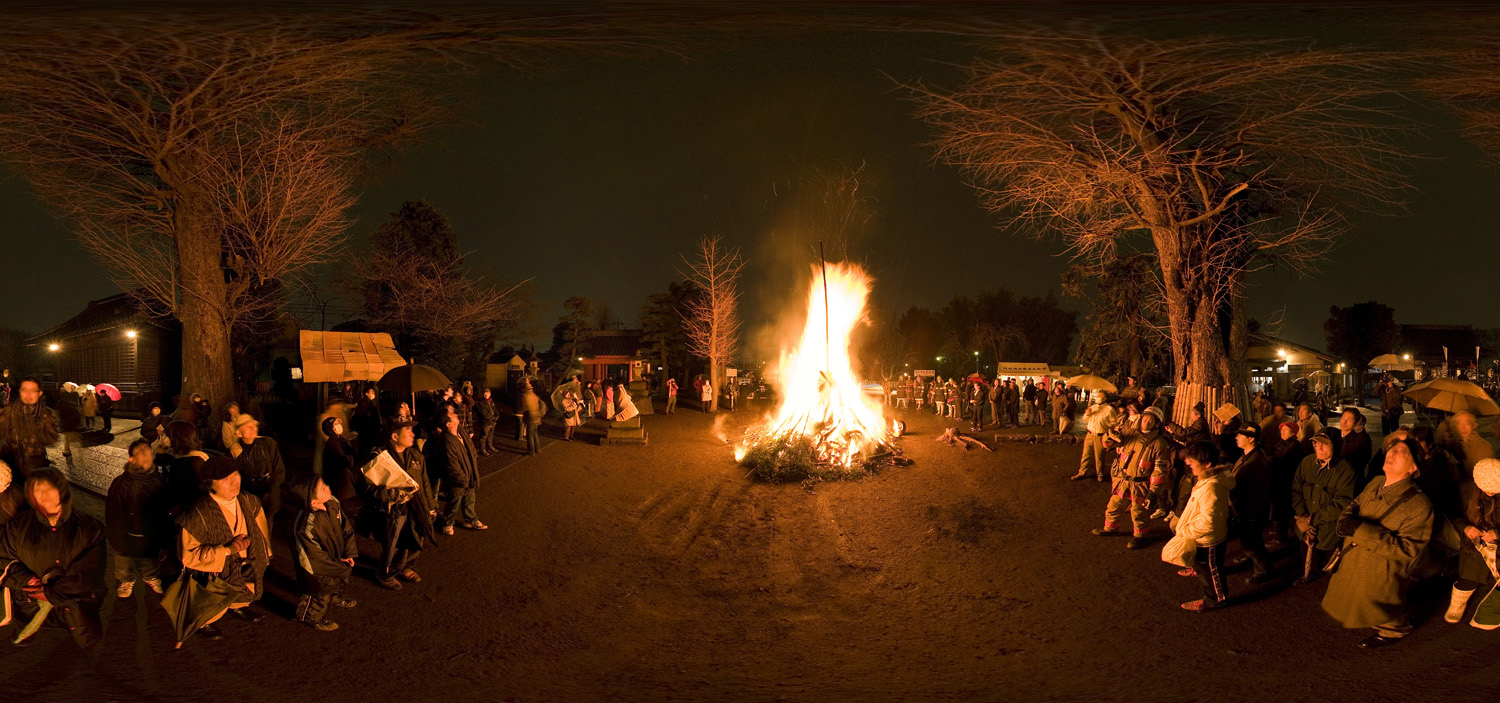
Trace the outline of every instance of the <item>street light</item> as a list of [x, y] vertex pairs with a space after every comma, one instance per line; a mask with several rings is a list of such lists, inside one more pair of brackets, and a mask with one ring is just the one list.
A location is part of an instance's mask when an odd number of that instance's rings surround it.
[[52, 343], [48, 345], [48, 350], [51, 352], [56, 352], [60, 350], [60, 345], [56, 343]]
[[125, 334], [126, 338], [134, 339], [138, 336], [136, 330], [131, 329], [126, 331]]
[[1409, 360], [1411, 359], [1411, 355], [1409, 354], [1404, 354], [1403, 357], [1404, 360]]
[[980, 374], [979, 358], [979, 354], [978, 350], [973, 352], [976, 362], [976, 374]]

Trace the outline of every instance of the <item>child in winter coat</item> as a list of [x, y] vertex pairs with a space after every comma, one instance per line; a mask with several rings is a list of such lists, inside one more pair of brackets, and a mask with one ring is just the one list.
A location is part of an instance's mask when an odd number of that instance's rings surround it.
[[352, 608], [357, 604], [354, 600], [342, 598], [340, 594], [349, 579], [357, 552], [354, 532], [339, 503], [332, 495], [328, 486], [317, 476], [309, 481], [298, 485], [293, 489], [304, 502], [305, 507], [297, 516], [293, 524], [295, 562], [301, 593], [296, 609], [296, 619], [320, 631], [334, 631], [339, 626], [325, 617], [329, 606]]
[[1181, 515], [1170, 522], [1177, 537], [1192, 541], [1196, 546], [1194, 566], [1179, 571], [1180, 576], [1198, 576], [1203, 592], [1203, 599], [1182, 603], [1181, 608], [1192, 612], [1202, 612], [1222, 607], [1228, 596], [1223, 570], [1225, 546], [1228, 538], [1229, 494], [1234, 485], [1233, 475], [1217, 464], [1218, 452], [1211, 442], [1201, 441], [1184, 448], [1184, 461], [1194, 474], [1196, 481]]
[[150, 441], [142, 438], [134, 441], [129, 447], [129, 458], [123, 474], [115, 478], [108, 490], [105, 515], [106, 538], [114, 559], [114, 571], [118, 580], [117, 597], [127, 598], [132, 595], [135, 582], [139, 577], [154, 593], [163, 594], [163, 587], [159, 575], [159, 558], [167, 533], [167, 508], [164, 478], [156, 469], [154, 452]]

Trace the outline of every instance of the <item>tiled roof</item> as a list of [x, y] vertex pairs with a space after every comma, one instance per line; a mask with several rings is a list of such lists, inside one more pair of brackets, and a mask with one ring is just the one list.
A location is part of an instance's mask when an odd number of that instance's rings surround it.
[[177, 326], [175, 320], [152, 315], [143, 308], [138, 300], [129, 293], [122, 293], [107, 298], [91, 301], [83, 311], [69, 320], [27, 340], [27, 344], [42, 344], [108, 329], [124, 324], [149, 324], [166, 329]]
[[642, 330], [605, 330], [586, 333], [591, 357], [635, 357], [643, 334]]

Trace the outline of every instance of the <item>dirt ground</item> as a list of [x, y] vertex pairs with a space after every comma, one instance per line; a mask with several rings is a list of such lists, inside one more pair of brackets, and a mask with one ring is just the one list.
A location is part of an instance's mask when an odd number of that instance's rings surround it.
[[[1079, 446], [993, 443], [996, 452], [964, 451], [933, 442], [942, 425], [930, 416], [913, 416], [902, 448], [917, 463], [859, 482], [802, 487], [753, 485], [710, 431], [710, 416], [687, 410], [646, 418], [651, 444], [641, 448], [552, 441], [538, 458], [488, 460], [478, 508], [493, 530], [445, 538], [416, 564], [425, 579], [399, 592], [382, 591], [363, 574], [347, 590], [360, 606], [334, 614], [342, 629], [324, 634], [287, 620], [291, 567], [282, 544], [266, 605], [273, 615], [257, 626], [227, 621], [223, 642], [193, 640], [177, 652], [157, 597], [142, 587], [128, 600], [107, 599], [105, 643], [81, 654], [62, 632], [43, 632], [37, 645], [23, 650], [0, 644], [0, 686], [5, 701], [249, 700], [644, 701], [1280, 701], [1492, 701], [1500, 634], [1441, 622], [1444, 593], [1420, 593], [1419, 626], [1406, 643], [1370, 653], [1354, 646], [1367, 633], [1343, 630], [1318, 608], [1327, 580], [1291, 590], [1292, 557], [1281, 556], [1282, 580], [1254, 589], [1240, 572], [1229, 580], [1235, 607], [1208, 614], [1184, 613], [1177, 604], [1197, 597], [1197, 581], [1176, 576], [1155, 550], [1126, 551], [1123, 539], [1093, 537], [1087, 532], [1101, 523], [1107, 488], [1092, 481], [1071, 483]], [[742, 409], [726, 423], [731, 435], [754, 415]]]

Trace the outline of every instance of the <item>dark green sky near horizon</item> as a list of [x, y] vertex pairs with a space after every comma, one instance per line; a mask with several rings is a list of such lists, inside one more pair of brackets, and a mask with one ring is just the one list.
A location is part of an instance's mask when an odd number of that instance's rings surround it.
[[[960, 172], [931, 159], [931, 128], [916, 120], [898, 80], [953, 85], [971, 49], [952, 36], [860, 33], [830, 33], [734, 41], [690, 56], [566, 57], [534, 72], [494, 71], [470, 80], [472, 106], [461, 125], [436, 131], [400, 159], [398, 168], [365, 188], [355, 209], [351, 256], [371, 229], [407, 200], [426, 199], [449, 217], [475, 268], [504, 282], [533, 277], [539, 329], [549, 330], [567, 296], [580, 295], [605, 302], [629, 324], [648, 295], [665, 289], [700, 236], [715, 233], [742, 249], [749, 262], [742, 284], [748, 333], [789, 310], [815, 253], [791, 192], [805, 169], [864, 163], [861, 185], [877, 215], [850, 247], [876, 278], [875, 304], [886, 308], [939, 307], [952, 296], [1005, 287], [1025, 296], [1055, 292], [1067, 259], [1059, 242], [1037, 239], [982, 208]], [[1453, 125], [1433, 116], [1415, 173], [1410, 215], [1397, 218], [1352, 214], [1353, 229], [1315, 277], [1302, 281], [1274, 271], [1253, 277], [1249, 312], [1261, 320], [1283, 317], [1283, 337], [1323, 348], [1322, 324], [1330, 307], [1375, 299], [1396, 308], [1398, 321], [1500, 327], [1500, 310], [1486, 303], [1500, 287], [1486, 269], [1499, 258], [1500, 173], [1454, 133]], [[56, 324], [117, 289], [15, 177], [0, 179], [0, 231], [9, 275], [0, 278], [0, 323], [35, 332]]]

